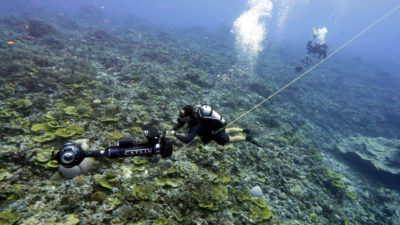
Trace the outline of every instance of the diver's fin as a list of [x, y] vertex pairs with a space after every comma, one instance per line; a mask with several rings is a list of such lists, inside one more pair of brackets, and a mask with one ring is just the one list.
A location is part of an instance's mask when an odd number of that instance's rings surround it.
[[251, 143], [257, 146], [262, 148], [262, 147], [258, 142], [254, 140], [253, 136], [249, 135], [246, 136], [246, 141]]

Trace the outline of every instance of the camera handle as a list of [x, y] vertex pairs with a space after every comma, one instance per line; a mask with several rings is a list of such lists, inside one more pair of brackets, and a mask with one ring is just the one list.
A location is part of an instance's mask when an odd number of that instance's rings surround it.
[[104, 150], [85, 151], [77, 144], [70, 142], [64, 144], [54, 157], [59, 163], [65, 167], [69, 168], [80, 164], [84, 158], [89, 157], [93, 157], [97, 158], [100, 157], [115, 158], [126, 157], [145, 156], [149, 157], [156, 154], [160, 154], [163, 158], [171, 156], [173, 148], [172, 145], [164, 136], [160, 138], [160, 136], [154, 136], [150, 138], [148, 136], [148, 142], [143, 144], [136, 144], [130, 139], [125, 139], [119, 140], [118, 146], [112, 146], [108, 147]]

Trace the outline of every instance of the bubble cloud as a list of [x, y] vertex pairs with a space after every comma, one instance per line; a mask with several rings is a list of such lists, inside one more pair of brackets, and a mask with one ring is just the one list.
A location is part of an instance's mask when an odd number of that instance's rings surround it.
[[271, 1], [267, 0], [248, 0], [248, 4], [250, 9], [242, 13], [234, 22], [232, 31], [235, 35], [236, 40], [236, 44], [242, 56], [246, 56], [249, 61], [254, 63], [258, 56], [258, 55], [263, 49], [262, 41], [266, 38], [266, 28], [265, 21], [266, 23], [266, 18], [271, 16], [273, 5]]

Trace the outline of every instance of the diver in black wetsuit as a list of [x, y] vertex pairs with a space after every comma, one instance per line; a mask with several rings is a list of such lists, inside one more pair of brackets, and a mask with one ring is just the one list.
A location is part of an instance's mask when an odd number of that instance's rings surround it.
[[308, 58], [311, 53], [314, 54], [319, 54], [318, 57], [318, 59], [321, 59], [321, 56], [324, 60], [326, 58], [327, 54], [327, 50], [328, 46], [327, 46], [326, 42], [320, 43], [315, 43], [314, 45], [312, 44], [315, 37], [314, 35], [314, 39], [311, 40], [307, 43], [307, 47], [306, 48], [308, 52], [306, 58]]
[[301, 65], [300, 65], [295, 68], [296, 72], [300, 72], [303, 68], [308, 67], [311, 63], [310, 55], [313, 54], [318, 55], [318, 59], [322, 59], [321, 58], [325, 59], [327, 56], [327, 50], [328, 46], [325, 40], [326, 32], [327, 34], [327, 30], [324, 26], [324, 28], [318, 29], [318, 32], [314, 27], [313, 29], [314, 33], [313, 38], [308, 41], [306, 46], [307, 52], [305, 58], [301, 60]]
[[[226, 124], [225, 120], [216, 112], [208, 105], [198, 105], [194, 107], [190, 105], [186, 105], [180, 112], [177, 121], [178, 122], [173, 128], [170, 132], [170, 134], [174, 135], [177, 139], [184, 143], [188, 143], [192, 141], [197, 134], [199, 136], [203, 144], [206, 144], [213, 140], [214, 141], [221, 145], [223, 145], [230, 141], [232, 142], [241, 141], [248, 141], [260, 147], [262, 147], [248, 134], [250, 130], [239, 128], [229, 128], [223, 129]], [[176, 134], [176, 131], [183, 127], [187, 122], [189, 130], [187, 136], [184, 136]], [[227, 134], [239, 134], [231, 137]]]

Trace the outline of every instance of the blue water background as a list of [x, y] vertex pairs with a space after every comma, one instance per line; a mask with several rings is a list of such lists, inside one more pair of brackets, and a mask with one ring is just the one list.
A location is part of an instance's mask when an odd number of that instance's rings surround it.
[[[105, 18], [122, 18], [133, 14], [152, 23], [179, 27], [200, 26], [211, 30], [221, 25], [232, 26], [233, 21], [244, 11], [248, 9], [247, 1], [241, 0], [221, 0], [217, 1], [209, 0], [200, 1], [170, 0], [117, 0], [111, 1], [107, 0], [90, 1], [84, 0], [80, 1], [74, 0], [25, 0], [11, 1], [1, 0], [0, 12], [11, 13], [21, 11], [28, 11], [33, 12], [37, 9], [46, 9], [56, 15], [62, 13], [76, 15], [82, 6], [91, 6], [98, 9]], [[313, 25], [317, 28], [325, 26], [329, 29], [327, 39], [331, 50], [341, 45], [400, 3], [396, 0], [374, 1], [354, 0], [348, 1], [344, 0], [334, 1], [323, 0], [293, 1], [273, 1], [274, 6], [272, 18], [267, 19], [267, 43], [277, 40], [295, 47], [304, 48], [304, 44], [310, 36]], [[399, 64], [400, 46], [399, 42], [400, 32], [400, 13], [396, 12], [355, 41], [339, 54], [359, 56], [372, 61], [390, 62]], [[288, 13], [284, 26], [284, 31], [277, 35], [277, 24], [279, 20], [279, 11], [285, 7], [288, 8]]]

